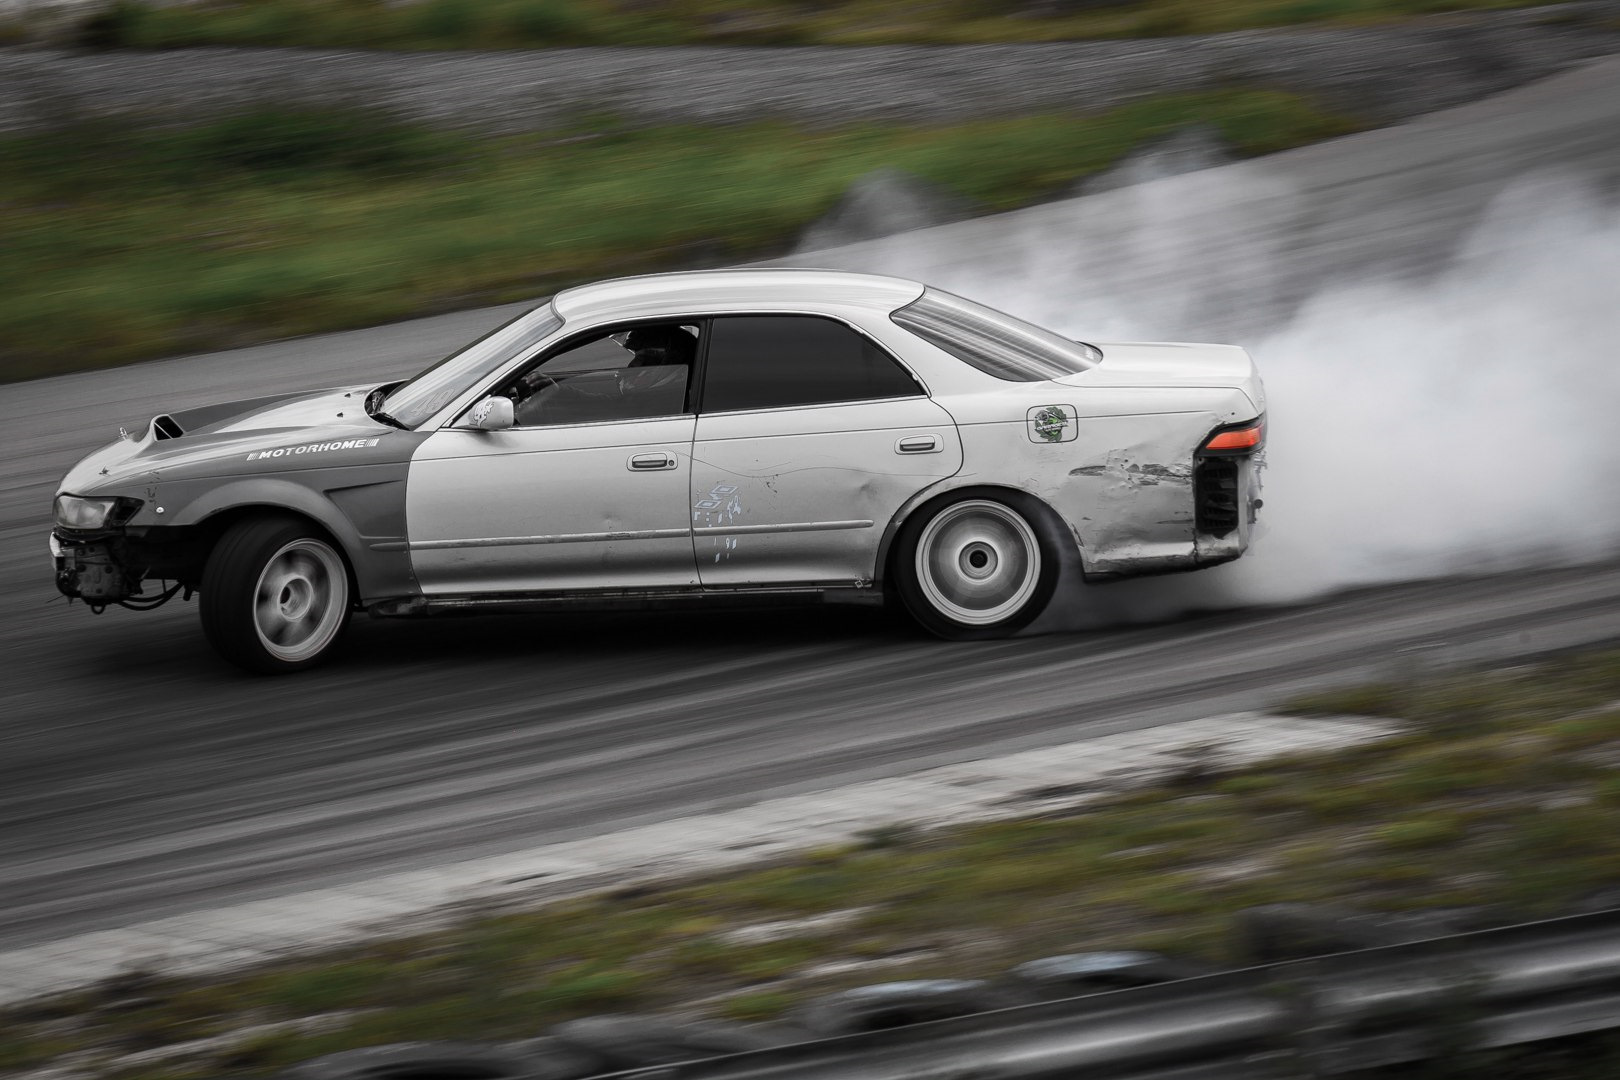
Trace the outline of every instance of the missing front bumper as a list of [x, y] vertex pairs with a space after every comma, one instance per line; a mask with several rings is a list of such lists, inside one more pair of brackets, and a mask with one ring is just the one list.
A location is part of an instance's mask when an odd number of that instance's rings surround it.
[[79, 599], [95, 607], [121, 602], [136, 594], [139, 588], [139, 578], [131, 575], [107, 543], [63, 543], [53, 535], [51, 545], [55, 568], [55, 581], [58, 591], [70, 599]]

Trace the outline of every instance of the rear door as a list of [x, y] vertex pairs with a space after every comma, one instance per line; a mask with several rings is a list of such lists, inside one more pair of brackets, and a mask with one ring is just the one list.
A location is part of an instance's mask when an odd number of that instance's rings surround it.
[[698, 575], [705, 586], [866, 582], [874, 577], [878, 546], [888, 522], [908, 498], [960, 470], [963, 452], [954, 423], [898, 361], [851, 325], [824, 316], [781, 314], [714, 317], [710, 323], [691, 468], [692, 528]]

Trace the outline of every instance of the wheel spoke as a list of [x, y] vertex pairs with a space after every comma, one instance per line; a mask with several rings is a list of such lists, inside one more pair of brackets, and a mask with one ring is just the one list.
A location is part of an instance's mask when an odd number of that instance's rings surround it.
[[261, 580], [259, 588], [259, 596], [268, 598], [271, 603], [279, 603], [281, 595], [290, 583], [294, 580], [293, 576], [280, 566], [272, 566]]
[[304, 635], [307, 636], [315, 632], [325, 617], [327, 609], [323, 603], [316, 601], [307, 605], [296, 621], [299, 626], [304, 629]]
[[318, 579], [322, 575], [322, 570], [319, 564], [305, 552], [292, 552], [286, 561], [291, 576], [308, 580]]
[[279, 605], [273, 594], [262, 590], [255, 604], [255, 622], [262, 632], [270, 633], [274, 631], [281, 621]]

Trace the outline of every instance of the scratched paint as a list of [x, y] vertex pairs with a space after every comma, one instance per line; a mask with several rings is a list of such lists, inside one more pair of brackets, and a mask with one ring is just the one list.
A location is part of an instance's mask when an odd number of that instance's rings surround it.
[[1112, 450], [1108, 455], [1104, 463], [1071, 469], [1069, 475], [1113, 478], [1129, 487], [1147, 487], [1165, 483], [1192, 484], [1193, 468], [1191, 462], [1180, 462], [1169, 465], [1154, 463], [1139, 463], [1131, 460], [1126, 451]]
[[[695, 528], [718, 528], [738, 523], [744, 513], [738, 485], [717, 482], [708, 492], [693, 503], [692, 520]], [[739, 544], [736, 536], [713, 536], [711, 540], [713, 562], [718, 563], [730, 559]]]

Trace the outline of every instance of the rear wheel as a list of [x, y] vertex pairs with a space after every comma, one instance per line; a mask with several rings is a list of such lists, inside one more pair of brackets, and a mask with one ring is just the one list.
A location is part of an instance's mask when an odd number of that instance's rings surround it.
[[349, 577], [343, 557], [325, 536], [306, 522], [288, 518], [253, 518], [236, 523], [223, 534], [206, 563], [200, 590], [200, 613], [206, 638], [222, 657], [248, 670], [263, 673], [284, 673], [312, 666], [325, 658], [346, 624], [350, 613]]
[[1048, 604], [1056, 588], [1060, 567], [1059, 549], [1053, 538], [1047, 510], [1033, 498], [1015, 492], [998, 491], [982, 493], [963, 493], [948, 501], [919, 511], [901, 527], [897, 540], [894, 570], [899, 595], [911, 615], [929, 631], [952, 640], [1004, 636], [1029, 624]]

